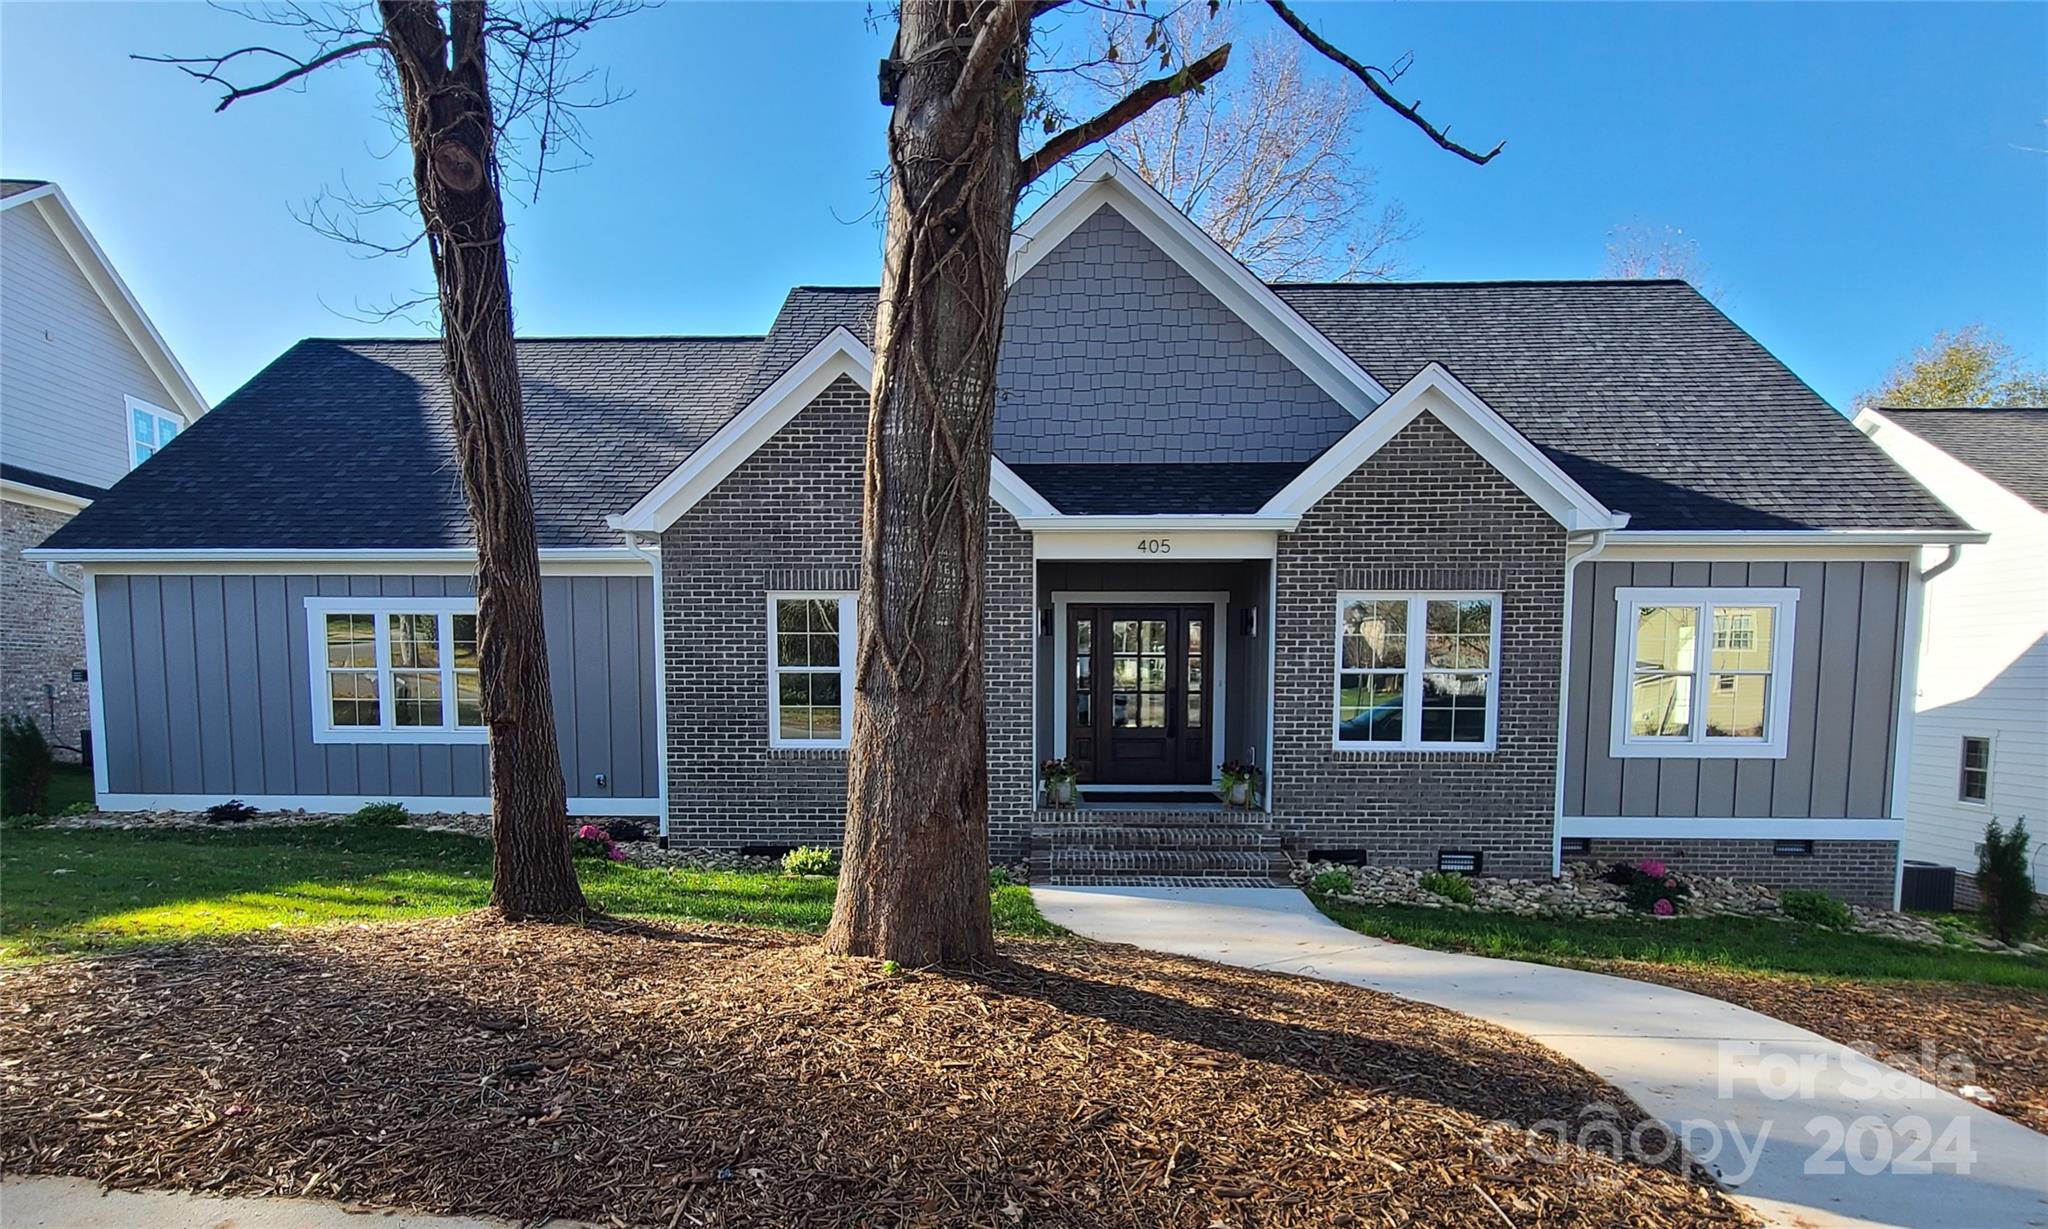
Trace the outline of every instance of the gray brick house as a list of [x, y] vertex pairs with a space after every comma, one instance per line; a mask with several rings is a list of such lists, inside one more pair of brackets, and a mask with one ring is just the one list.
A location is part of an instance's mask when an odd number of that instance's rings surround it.
[[[1487, 873], [1551, 875], [1566, 858], [1643, 854], [1876, 902], [1894, 895], [1923, 549], [1981, 540], [1709, 302], [1674, 281], [1262, 285], [1115, 160], [1103, 157], [1042, 206], [1017, 232], [1001, 364], [985, 585], [992, 846], [1055, 877], [1265, 876], [1283, 856], [1323, 853], [1410, 865], [1476, 863]], [[873, 288], [795, 289], [764, 336], [521, 341], [563, 761], [576, 814], [651, 816], [672, 843], [761, 848], [837, 839], [843, 802]], [[34, 554], [86, 570], [103, 804], [141, 808], [237, 797], [262, 805], [342, 808], [381, 797], [439, 809], [485, 806], [487, 737], [475, 710], [471, 557], [433, 342], [307, 340], [292, 349]], [[1217, 810], [1211, 788], [1225, 760], [1256, 764], [1265, 788], [1250, 812]], [[1036, 764], [1066, 758], [1082, 776], [1080, 808], [1045, 806]]]

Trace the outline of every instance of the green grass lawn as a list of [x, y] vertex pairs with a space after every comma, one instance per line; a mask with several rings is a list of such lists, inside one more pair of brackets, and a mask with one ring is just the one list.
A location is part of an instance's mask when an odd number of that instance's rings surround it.
[[1868, 935], [1839, 933], [1800, 923], [1748, 918], [1706, 918], [1586, 920], [1524, 918], [1507, 914], [1396, 907], [1357, 907], [1310, 893], [1322, 912], [1352, 930], [1421, 947], [1572, 966], [1622, 960], [1765, 974], [1796, 974], [1862, 980], [1940, 981], [2048, 990], [2048, 960], [1951, 947], [1931, 947]]
[[[16, 959], [285, 926], [445, 915], [475, 909], [488, 903], [490, 859], [487, 843], [471, 837], [409, 830], [322, 826], [239, 830], [158, 832], [13, 830], [0, 837], [0, 958]], [[835, 885], [830, 880], [791, 878], [772, 873], [682, 871], [583, 861], [577, 868], [591, 903], [617, 915], [672, 920], [745, 923], [817, 933], [829, 920]], [[1038, 913], [1027, 889], [1011, 886], [994, 892], [997, 929], [1007, 935], [1061, 934]]]

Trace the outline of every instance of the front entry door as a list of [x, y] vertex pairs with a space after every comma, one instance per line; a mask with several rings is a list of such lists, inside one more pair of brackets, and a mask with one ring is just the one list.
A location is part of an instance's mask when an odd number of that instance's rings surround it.
[[1205, 785], [1212, 780], [1213, 607], [1162, 606], [1069, 606], [1068, 754], [1084, 783], [1140, 785]]

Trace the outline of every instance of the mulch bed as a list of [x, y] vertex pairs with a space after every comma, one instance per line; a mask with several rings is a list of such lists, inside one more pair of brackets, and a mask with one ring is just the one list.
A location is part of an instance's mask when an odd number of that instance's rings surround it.
[[1997, 1098], [1989, 1107], [2038, 1131], [2048, 1132], [2048, 995], [2026, 990], [1941, 982], [1853, 982], [1780, 975], [1765, 975], [1633, 962], [1598, 962], [1588, 967], [1617, 975], [1655, 982], [1729, 1001], [1870, 1053], [1952, 1092], [1973, 1083]]
[[[0, 977], [0, 1167], [80, 1175], [111, 1184], [295, 1195], [522, 1218], [569, 1217], [629, 1225], [819, 1226], [1750, 1225], [1746, 1214], [1664, 1152], [1663, 1135], [1614, 1089], [1525, 1038], [1451, 1013], [1353, 988], [1072, 941], [1008, 944], [1001, 965], [972, 975], [885, 974], [875, 961], [831, 960], [801, 937], [737, 928], [599, 930], [505, 924], [477, 916], [390, 925], [333, 927], [20, 968]], [[1533, 1140], [1525, 1128], [1549, 1118], [1583, 1126], [1588, 1105], [1612, 1107], [1591, 1148]]]

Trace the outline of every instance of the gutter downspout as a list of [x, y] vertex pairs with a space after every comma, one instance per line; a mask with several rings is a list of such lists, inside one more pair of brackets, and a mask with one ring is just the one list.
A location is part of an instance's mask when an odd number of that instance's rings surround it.
[[1607, 547], [1609, 529], [1596, 530], [1590, 548], [1568, 561], [1565, 566], [1562, 623], [1563, 636], [1557, 710], [1557, 748], [1555, 772], [1552, 840], [1553, 856], [1552, 876], [1554, 880], [1562, 876], [1562, 838], [1559, 831], [1563, 817], [1566, 765], [1569, 744], [1567, 730], [1570, 684], [1575, 576], [1578, 567], [1602, 554]]
[[[1900, 656], [1897, 703], [1899, 707], [1893, 746], [1894, 760], [1889, 788], [1891, 794], [1890, 817], [1905, 823], [1912, 771], [1913, 739], [1917, 722], [1919, 666], [1925, 640], [1924, 589], [1927, 582], [1954, 567], [1960, 560], [1961, 544], [1950, 543], [1942, 560], [1928, 569], [1919, 567], [1919, 551], [1909, 564], [1902, 623], [1903, 650]], [[1903, 835], [1896, 851], [1892, 908], [1899, 909], [1902, 898], [1905, 855]]]
[[84, 587], [82, 582], [75, 582], [60, 571], [62, 564], [54, 560], [46, 560], [43, 565], [46, 572], [56, 582], [75, 593], [83, 595]]
[[[658, 846], [665, 851], [669, 845], [670, 815], [670, 785], [665, 654], [666, 638], [662, 555], [658, 536], [629, 531], [625, 535], [626, 547], [648, 561], [651, 566], [655, 681], [654, 697], [657, 744], [657, 774], [659, 807]], [[644, 544], [647, 537], [653, 537], [652, 548]]]

